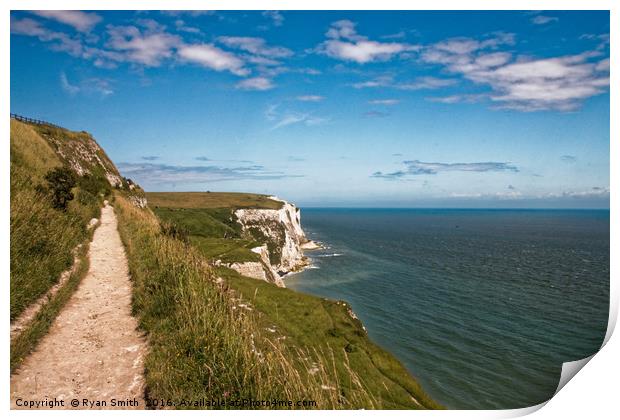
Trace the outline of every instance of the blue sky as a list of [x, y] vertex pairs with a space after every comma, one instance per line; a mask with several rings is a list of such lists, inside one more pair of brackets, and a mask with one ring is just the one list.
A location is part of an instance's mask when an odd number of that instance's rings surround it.
[[292, 11], [214, 12], [108, 12], [24, 11], [11, 13], [11, 111], [92, 133], [125, 175], [141, 184], [148, 191], [245, 191], [274, 194], [303, 206], [458, 207], [609, 207], [609, 12], [296, 12]]

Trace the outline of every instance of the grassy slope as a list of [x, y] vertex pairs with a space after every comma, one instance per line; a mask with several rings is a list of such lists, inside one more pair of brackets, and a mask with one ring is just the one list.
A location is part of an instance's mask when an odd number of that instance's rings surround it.
[[[204, 256], [213, 261], [220, 260], [226, 263], [251, 261], [250, 262], [260, 261], [260, 256], [250, 250], [254, 247], [262, 245], [251, 238], [243, 237], [240, 226], [236, 221], [232, 207], [215, 207], [217, 204], [212, 197], [222, 196], [226, 204], [242, 202], [246, 205], [255, 205], [263, 200], [263, 196], [247, 194], [242, 194], [242, 200], [234, 193], [171, 193], [169, 197], [162, 193], [147, 193], [147, 198], [156, 215], [163, 221], [174, 225], [187, 234], [190, 242], [198, 248]], [[211, 207], [205, 208], [192, 207], [204, 201]], [[153, 194], [157, 194], [154, 202], [160, 205], [152, 204]]]
[[229, 269], [221, 268], [217, 271], [228, 283], [265, 316], [264, 320], [267, 329], [270, 324], [276, 326], [277, 335], [286, 337], [287, 344], [309, 349], [317, 349], [323, 352], [332, 349], [342, 388], [348, 391], [346, 381], [348, 372], [345, 366], [345, 361], [384, 409], [420, 408], [416, 401], [426, 408], [441, 408], [429, 398], [400, 362], [369, 339], [360, 321], [351, 317], [348, 312], [350, 306], [342, 301], [334, 301], [309, 295], [278, 287], [269, 283], [241, 276]]
[[66, 213], [52, 208], [49, 198], [36, 189], [37, 185], [45, 185], [44, 176], [51, 168], [62, 166], [62, 161], [46, 139], [41, 136], [39, 128], [12, 120], [10, 137], [11, 183], [10, 253], [11, 269], [10, 293], [11, 319], [15, 318], [28, 306], [48, 290], [57, 280], [61, 272], [68, 268], [73, 260], [72, 249], [87, 238], [86, 224], [93, 217], [97, 217], [100, 205], [98, 199], [82, 192], [78, 186], [75, 190], [76, 199], [71, 202]]
[[[290, 352], [283, 344], [264, 335], [262, 325], [255, 312], [240, 310], [236, 293], [215, 283], [216, 274], [194, 247], [163, 233], [158, 220], [150, 210], [134, 208], [122, 195], [117, 194], [114, 205], [119, 219], [119, 231], [126, 248], [133, 284], [133, 308], [142, 328], [148, 333], [150, 350], [145, 359], [147, 391], [149, 397], [166, 401], [225, 399], [229, 402], [236, 399], [270, 400], [275, 399], [295, 400], [306, 399], [315, 400], [319, 409], [337, 408], [374, 407], [373, 398], [360, 386], [353, 386], [346, 397], [342, 396], [329, 362], [318, 357], [300, 355], [291, 363]], [[314, 359], [322, 368], [313, 375], [306, 374]], [[355, 382], [353, 375], [349, 380]]]
[[[286, 344], [296, 349], [301, 348], [311, 353], [318, 351], [329, 359], [333, 356], [340, 389], [346, 394], [350, 390], [347, 385], [351, 376], [347, 366], [354, 370], [354, 376], [359, 376], [367, 389], [378, 401], [378, 405], [389, 408], [440, 408], [424, 392], [403, 366], [392, 356], [369, 340], [360, 322], [351, 318], [347, 311], [348, 306], [343, 302], [336, 302], [280, 288], [265, 282], [244, 277], [231, 270], [218, 267], [217, 274], [256, 308], [261, 315], [259, 319], [262, 331], [269, 331], [275, 326], [276, 332], [271, 339], [286, 335]], [[190, 243], [196, 246], [204, 256], [222, 258], [228, 261], [246, 261], [245, 255], [232, 252], [222, 254], [222, 250], [238, 250], [244, 248], [238, 246], [238, 226], [231, 225], [231, 216], [239, 200], [229, 198], [235, 194], [209, 193], [147, 193], [150, 206], [157, 206], [154, 213], [163, 220], [174, 223], [186, 230], [189, 235]], [[244, 204], [256, 203], [258, 196], [244, 194]], [[196, 208], [204, 200], [208, 201], [209, 208], [204, 209]], [[214, 199], [218, 195], [224, 199], [219, 203]], [[307, 376], [307, 370], [302, 370], [302, 375]]]

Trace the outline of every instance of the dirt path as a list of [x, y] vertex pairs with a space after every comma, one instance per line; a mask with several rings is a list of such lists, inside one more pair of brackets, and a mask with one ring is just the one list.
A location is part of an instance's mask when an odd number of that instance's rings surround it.
[[[144, 408], [143, 356], [146, 349], [145, 340], [137, 329], [137, 321], [131, 314], [131, 286], [124, 249], [117, 230], [117, 220], [112, 207], [107, 205], [102, 209], [101, 224], [95, 232], [89, 251], [90, 269], [77, 290], [51, 326], [48, 334], [42, 339], [34, 353], [29, 356], [11, 378], [11, 407], [16, 408], [25, 401], [64, 400], [64, 408], [72, 408], [71, 399], [79, 399], [79, 408], [90, 408], [83, 399], [94, 402], [105, 401], [107, 406], [101, 408], [112, 408], [113, 399], [124, 402], [138, 400], [140, 408]], [[126, 406], [118, 408], [133, 408]]]

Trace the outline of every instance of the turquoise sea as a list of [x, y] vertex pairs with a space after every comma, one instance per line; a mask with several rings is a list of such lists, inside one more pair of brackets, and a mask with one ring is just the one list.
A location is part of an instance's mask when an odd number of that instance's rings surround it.
[[327, 248], [309, 253], [313, 268], [284, 279], [289, 288], [321, 296], [347, 300], [365, 325], [371, 338], [395, 355], [421, 383], [432, 397], [449, 408], [469, 409], [484, 408], [515, 408], [533, 405], [551, 398], [558, 384], [562, 362], [584, 358], [599, 349], [606, 332], [609, 300], [609, 210], [478, 210], [394, 209], [302, 209], [302, 224], [309, 237], [325, 244]]

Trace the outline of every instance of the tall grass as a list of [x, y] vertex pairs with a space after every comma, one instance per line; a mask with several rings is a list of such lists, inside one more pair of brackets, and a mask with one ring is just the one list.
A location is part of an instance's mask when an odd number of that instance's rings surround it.
[[[238, 299], [234, 292], [216, 281], [216, 275], [199, 253], [186, 243], [162, 234], [158, 220], [150, 211], [135, 208], [118, 193], [114, 202], [119, 218], [119, 231], [127, 251], [130, 271], [134, 285], [133, 308], [142, 328], [148, 333], [150, 349], [145, 361], [147, 391], [150, 398], [177, 401], [183, 400], [222, 399], [229, 401], [240, 399], [267, 400], [314, 400], [320, 409], [378, 407], [376, 400], [369, 394], [351, 370], [351, 390], [343, 396], [338, 383], [333, 356], [298, 348], [288, 349], [278, 341], [270, 341], [261, 334], [262, 329], [255, 313], [241, 310], [237, 305]], [[309, 376], [307, 371], [316, 366], [318, 370]]]
[[16, 121], [11, 121], [10, 153], [11, 157], [10, 182], [11, 191], [10, 204], [10, 319], [15, 319], [27, 306], [35, 301], [57, 282], [60, 274], [73, 263], [73, 249], [87, 238], [86, 225], [91, 218], [98, 217], [101, 198], [86, 193], [80, 188], [75, 189], [77, 199], [70, 202], [67, 211], [60, 211], [52, 207], [51, 198], [45, 191], [45, 174], [53, 168], [59, 167], [63, 164], [45, 139], [43, 139], [33, 127]]

